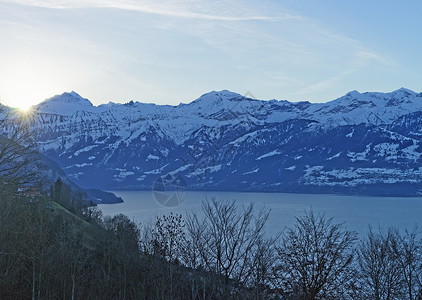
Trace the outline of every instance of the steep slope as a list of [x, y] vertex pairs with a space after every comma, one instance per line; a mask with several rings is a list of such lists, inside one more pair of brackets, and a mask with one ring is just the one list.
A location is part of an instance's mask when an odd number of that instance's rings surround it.
[[53, 97], [34, 107], [36, 113], [31, 125], [41, 152], [56, 161], [75, 182], [86, 188], [98, 187], [110, 189], [151, 189], [158, 177], [166, 175], [183, 176], [191, 189], [199, 189], [310, 192], [348, 192], [380, 194], [398, 194], [415, 195], [422, 186], [422, 180], [419, 168], [422, 149], [420, 145], [422, 102], [422, 95], [403, 88], [390, 93], [361, 93], [354, 91], [332, 102], [313, 104], [308, 102], [268, 101], [254, 100], [229, 91], [211, 92], [190, 103], [176, 106], [164, 106], [134, 102], [123, 104], [110, 103], [96, 107], [74, 92]]

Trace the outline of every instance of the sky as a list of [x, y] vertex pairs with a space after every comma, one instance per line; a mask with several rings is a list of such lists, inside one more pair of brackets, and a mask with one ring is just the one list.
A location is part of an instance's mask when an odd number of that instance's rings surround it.
[[418, 92], [422, 92], [422, 42], [420, 38], [422, 1], [416, 0], [391, 1], [367, 0], [342, 1], [336, 0], [262, 0], [258, 1], [184, 0], [16, 0], [8, 1], [0, 0], [0, 102], [13, 107], [26, 107], [63, 92], [75, 91], [96, 105], [111, 101], [123, 103], [131, 100], [173, 105], [190, 102], [210, 91], [226, 89], [241, 94], [252, 95], [258, 99], [286, 99], [292, 101], [324, 102], [338, 98], [352, 90], [388, 92], [404, 87]]

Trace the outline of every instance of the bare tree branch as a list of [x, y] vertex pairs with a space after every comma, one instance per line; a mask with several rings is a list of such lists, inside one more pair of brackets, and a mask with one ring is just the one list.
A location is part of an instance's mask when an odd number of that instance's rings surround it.
[[296, 218], [296, 223], [294, 228], [288, 228], [282, 237], [280, 247], [278, 247], [278, 253], [280, 262], [275, 271], [276, 278], [278, 279], [278, 286], [286, 298], [297, 297], [301, 299], [329, 299], [339, 297], [344, 291], [344, 287], [347, 281], [351, 279], [351, 264], [353, 260], [353, 252], [352, 248], [356, 238], [356, 233], [344, 229], [343, 224], [337, 224], [333, 223], [332, 219], [328, 219], [323, 215], [316, 215], [312, 210], [301, 217]]

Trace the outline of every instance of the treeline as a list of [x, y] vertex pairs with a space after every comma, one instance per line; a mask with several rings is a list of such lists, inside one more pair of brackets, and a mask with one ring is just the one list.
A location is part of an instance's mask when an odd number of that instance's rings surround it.
[[[82, 208], [68, 189], [57, 182], [48, 195], [32, 197], [2, 187], [0, 197], [0, 299], [381, 299], [422, 299], [422, 246], [417, 229], [401, 232], [397, 229], [372, 230], [360, 241], [357, 235], [331, 219], [311, 211], [298, 218], [291, 228], [284, 229], [278, 236], [268, 237], [264, 231], [269, 215], [269, 210], [257, 210], [253, 205], [241, 206], [233, 202], [220, 202], [215, 199], [204, 201], [201, 215], [189, 213], [184, 217], [172, 213], [157, 218], [154, 223], [138, 225], [123, 215], [103, 218], [97, 208]], [[74, 214], [62, 206], [72, 207]]]

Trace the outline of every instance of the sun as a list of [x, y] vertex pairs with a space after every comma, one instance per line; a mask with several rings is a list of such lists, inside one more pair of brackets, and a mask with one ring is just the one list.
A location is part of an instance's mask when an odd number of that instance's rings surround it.
[[48, 97], [55, 95], [57, 91], [62, 91], [61, 86], [56, 78], [60, 77], [58, 72], [52, 73], [46, 62], [36, 60], [23, 56], [12, 57], [3, 68], [8, 71], [0, 74], [0, 103], [12, 108], [16, 108], [23, 112], [27, 112], [30, 107], [42, 101]]
[[20, 106], [19, 104], [17, 108], [22, 114], [26, 114], [30, 112], [32, 107], [32, 105], [30, 104], [22, 103]]
[[18, 88], [8, 90], [4, 89], [0, 89], [0, 96], [3, 96], [4, 101], [0, 101], [3, 105], [13, 108], [22, 113], [28, 113], [35, 104], [33, 99], [38, 96], [39, 93], [35, 90], [26, 89]]
[[15, 113], [15, 117], [23, 121], [27, 121], [32, 120], [34, 116], [35, 116], [33, 107], [27, 107], [23, 108], [17, 107]]

